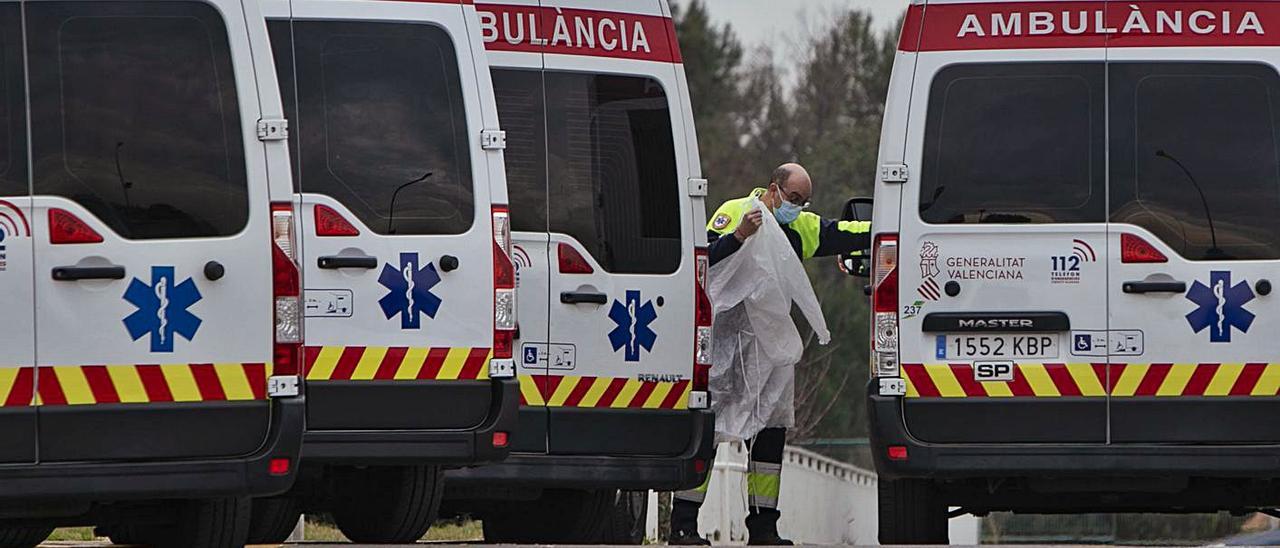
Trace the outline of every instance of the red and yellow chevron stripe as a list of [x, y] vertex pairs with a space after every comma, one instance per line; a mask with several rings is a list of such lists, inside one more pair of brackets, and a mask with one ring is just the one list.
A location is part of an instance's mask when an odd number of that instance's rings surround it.
[[489, 364], [492, 358], [491, 348], [366, 347], [362, 346], [312, 346], [305, 348], [305, 368], [307, 381], [367, 380], [484, 380], [489, 378]]
[[0, 401], [5, 406], [25, 406], [33, 404], [49, 406], [124, 403], [227, 401], [263, 400], [267, 398], [266, 388], [271, 366], [264, 363], [89, 365], [40, 367], [38, 376], [34, 367], [0, 368]]
[[907, 364], [903, 366], [908, 398], [1095, 397], [1195, 396], [1210, 397], [1241, 396], [1280, 396], [1280, 364], [1257, 363], [1231, 364], [1206, 363], [1200, 364], [1124, 364], [1114, 363], [1038, 364], [1034, 363], [1016, 364], [1013, 381], [976, 381], [971, 364]]
[[670, 382], [641, 381], [637, 379], [581, 376], [534, 375], [520, 375], [521, 405], [530, 406], [598, 408], [665, 409], [687, 409], [690, 386], [689, 380]]

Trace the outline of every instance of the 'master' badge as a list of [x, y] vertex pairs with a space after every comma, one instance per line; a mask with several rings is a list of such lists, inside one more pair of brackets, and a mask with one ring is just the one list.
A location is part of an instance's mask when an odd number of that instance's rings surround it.
[[731, 220], [730, 216], [724, 213], [719, 213], [713, 220], [712, 227], [717, 230], [723, 229], [728, 225]]

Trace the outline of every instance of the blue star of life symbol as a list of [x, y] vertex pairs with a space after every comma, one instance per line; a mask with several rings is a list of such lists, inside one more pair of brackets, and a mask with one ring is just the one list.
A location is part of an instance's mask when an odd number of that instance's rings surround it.
[[175, 284], [174, 266], [152, 266], [150, 285], [134, 277], [122, 298], [138, 309], [122, 320], [132, 340], [136, 341], [145, 335], [150, 335], [150, 352], [173, 352], [175, 335], [180, 335], [189, 341], [193, 340], [203, 320], [187, 310], [195, 303], [203, 299], [194, 281], [189, 277], [180, 283]]
[[608, 314], [609, 319], [617, 326], [609, 333], [608, 337], [614, 351], [624, 349], [624, 360], [630, 362], [639, 361], [641, 356], [640, 348], [651, 351], [658, 335], [649, 326], [658, 316], [652, 300], [641, 303], [640, 290], [627, 290], [624, 303], [615, 299]]
[[378, 281], [382, 285], [388, 289], [388, 293], [380, 299], [379, 303], [386, 318], [390, 319], [399, 314], [402, 329], [420, 329], [421, 325], [420, 315], [425, 314], [433, 319], [443, 301], [430, 290], [442, 280], [434, 265], [429, 262], [425, 267], [419, 268], [419, 253], [400, 253], [399, 269], [389, 263], [385, 264]]
[[1208, 328], [1211, 342], [1231, 342], [1231, 331], [1233, 327], [1246, 334], [1256, 316], [1243, 306], [1256, 297], [1246, 281], [1241, 281], [1233, 286], [1231, 282], [1231, 273], [1227, 271], [1211, 271], [1209, 285], [1196, 281], [1187, 293], [1186, 298], [1198, 305], [1198, 308], [1187, 314], [1186, 318], [1193, 330], [1198, 333]]

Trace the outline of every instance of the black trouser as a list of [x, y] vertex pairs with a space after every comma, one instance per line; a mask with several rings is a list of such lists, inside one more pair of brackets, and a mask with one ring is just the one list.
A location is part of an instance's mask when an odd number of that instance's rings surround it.
[[[748, 467], [748, 492], [749, 512], [746, 522], [751, 537], [762, 537], [777, 536], [776, 523], [780, 515], [777, 508], [783, 452], [786, 436], [786, 428], [765, 428], [747, 442], [750, 449], [750, 461]], [[705, 497], [711, 474], [708, 474], [706, 481], [696, 489], [675, 492], [671, 517], [671, 531], [697, 532], [697, 516]]]

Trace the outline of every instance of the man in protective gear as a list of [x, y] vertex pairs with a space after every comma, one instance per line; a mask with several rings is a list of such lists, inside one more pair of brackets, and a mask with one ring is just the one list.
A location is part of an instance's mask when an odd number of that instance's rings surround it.
[[[749, 545], [791, 545], [791, 541], [781, 538], [776, 528], [780, 513], [777, 507], [787, 426], [794, 422], [793, 367], [804, 350], [789, 314], [793, 296], [823, 343], [828, 336], [816, 298], [797, 260], [791, 269], [767, 265], [756, 271], [756, 265], [735, 265], [732, 273], [715, 267], [737, 253], [767, 223], [761, 207], [771, 213], [785, 239], [798, 259], [860, 252], [870, 247], [870, 222], [829, 220], [807, 211], [813, 185], [805, 168], [792, 162], [775, 169], [767, 188], [756, 188], [748, 196], [726, 202], [717, 209], [708, 224], [710, 274], [709, 293], [717, 313], [714, 341], [711, 398], [717, 414], [717, 441], [745, 439], [750, 451], [747, 484]], [[710, 545], [697, 531], [697, 519], [711, 476], [698, 488], [675, 493], [671, 519], [671, 545]], [[737, 293], [750, 293], [724, 302], [733, 291], [718, 291], [735, 273], [758, 279], [780, 274], [801, 279], [767, 281], [779, 287], [752, 288]], [[779, 293], [782, 304], [773, 308], [773, 324], [769, 324], [766, 312], [743, 310], [762, 293]], [[784, 321], [795, 343], [780, 351], [789, 341], [768, 331], [757, 336], [763, 325], [780, 325]]]

